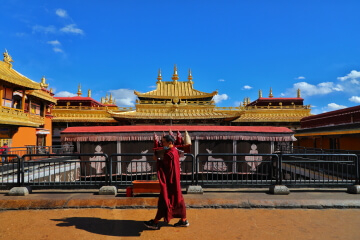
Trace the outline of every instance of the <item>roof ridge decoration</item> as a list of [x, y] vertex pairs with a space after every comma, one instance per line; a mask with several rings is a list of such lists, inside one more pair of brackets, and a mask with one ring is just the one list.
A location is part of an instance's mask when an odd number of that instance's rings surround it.
[[5, 51], [3, 54], [4, 58], [3, 60], [4, 62], [9, 64], [9, 68], [12, 68], [12, 66], [11, 62], [14, 62], [12, 58], [9, 54], [6, 48]]
[[141, 93], [135, 90], [134, 89], [134, 94], [139, 97], [147, 98], [162, 99], [172, 99], [176, 97], [183, 100], [187, 99], [206, 98], [215, 96], [219, 91], [214, 91], [211, 93], [202, 92], [194, 89], [193, 86], [194, 82], [192, 80], [192, 76], [191, 69], [189, 69], [188, 81], [178, 81], [179, 77], [178, 76], [177, 67], [175, 64], [174, 68], [174, 72], [172, 78], [173, 81], [162, 81], [161, 69], [159, 69], [156, 85], [156, 89], [145, 93]]
[[41, 79], [41, 80], [40, 84], [41, 88], [46, 88], [44, 89], [48, 88], [49, 84], [46, 84], [46, 79], [44, 75]]

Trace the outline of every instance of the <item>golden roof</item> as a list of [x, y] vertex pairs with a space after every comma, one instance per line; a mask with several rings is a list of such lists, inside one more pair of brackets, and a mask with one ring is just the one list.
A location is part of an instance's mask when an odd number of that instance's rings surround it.
[[7, 62], [0, 61], [0, 79], [7, 82], [30, 89], [40, 89], [40, 84], [24, 76], [13, 69], [12, 68], [11, 64]]
[[121, 112], [117, 112], [109, 111], [113, 118], [122, 119], [177, 119], [235, 119], [240, 115], [236, 112], [231, 114], [217, 111], [211, 111], [199, 109], [193, 109], [195, 110], [183, 111], [163, 111], [159, 110], [155, 111], [143, 111], [139, 112], [137, 111]]
[[268, 109], [248, 110], [244, 111], [242, 115], [237, 119], [232, 122], [300, 122], [301, 119], [305, 117], [310, 116], [310, 109], [306, 109], [305, 108], [301, 109]]
[[142, 93], [135, 91], [133, 92], [139, 97], [145, 98], [168, 99], [178, 98], [181, 99], [186, 99], [205, 98], [212, 97], [218, 93], [219, 92], [215, 91], [211, 93], [207, 93], [203, 92], [193, 89], [193, 83], [189, 81], [159, 81], [158, 80], [156, 89], [152, 91], [146, 93]]
[[58, 100], [53, 97], [48, 93], [42, 90], [27, 90], [26, 93], [28, 95], [34, 96], [39, 98], [50, 102], [56, 104]]

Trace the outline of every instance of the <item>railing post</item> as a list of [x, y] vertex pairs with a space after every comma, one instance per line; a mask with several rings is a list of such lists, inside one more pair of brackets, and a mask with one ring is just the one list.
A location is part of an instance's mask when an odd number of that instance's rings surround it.
[[196, 182], [196, 185], [198, 185], [198, 180], [199, 176], [198, 169], [198, 163], [199, 159], [198, 155], [196, 155], [195, 160], [195, 172], [196, 180], [195, 178]]
[[359, 185], [360, 183], [360, 173], [359, 166], [360, 168], [359, 159], [359, 155], [356, 155], [356, 160], [355, 158], [356, 162], [356, 181], [355, 185]]
[[25, 166], [24, 162], [25, 162], [24, 158], [21, 158], [20, 164], [21, 166], [20, 172], [21, 174], [21, 186], [24, 186], [25, 185], [24, 180], [24, 164]]
[[22, 186], [21, 181], [21, 159], [23, 158], [17, 157], [17, 186], [20, 187]]
[[108, 182], [111, 187], [112, 183], [112, 156], [108, 157], [107, 156], [108, 163], [109, 161], [108, 176]]

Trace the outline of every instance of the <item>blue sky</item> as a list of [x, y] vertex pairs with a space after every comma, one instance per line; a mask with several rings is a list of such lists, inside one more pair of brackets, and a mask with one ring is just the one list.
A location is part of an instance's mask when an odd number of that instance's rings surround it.
[[131, 106], [134, 102], [133, 90], [146, 92], [154, 89], [158, 69], [162, 68], [163, 81], [171, 81], [174, 64], [177, 64], [180, 80], [186, 81], [188, 69], [192, 69], [194, 87], [198, 90], [206, 92], [219, 91], [217, 106], [237, 106], [246, 97], [255, 100], [258, 96], [258, 90], [263, 89], [263, 97], [267, 96], [271, 86], [275, 97], [295, 97], [297, 88], [301, 89], [305, 104], [312, 104], [312, 113], [319, 113], [360, 104], [360, 15], [356, 13], [360, 6], [360, 1], [321, 1], [317, 0], [307, 1], [269, 1], [265, 0], [243, 1], [146, 0], [68, 1], [11, 0], [1, 2], [0, 49], [7, 49], [14, 61], [13, 66], [16, 70], [35, 81], [39, 81], [44, 74], [58, 97], [76, 93], [78, 84], [82, 84], [82, 90], [85, 95], [88, 89], [92, 89], [92, 97], [98, 100], [106, 94], [112, 92], [116, 97], [118, 105]]

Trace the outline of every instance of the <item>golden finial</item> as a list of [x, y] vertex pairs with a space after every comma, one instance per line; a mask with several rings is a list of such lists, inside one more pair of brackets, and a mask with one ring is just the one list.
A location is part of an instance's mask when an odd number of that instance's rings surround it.
[[301, 98], [301, 90], [299, 89], [297, 89], [297, 98]]
[[107, 93], [105, 99], [104, 104], [108, 104], [109, 98], [108, 99], [108, 95]]
[[188, 78], [189, 82], [192, 82], [192, 78], [193, 80], [191, 69], [189, 69], [188, 74]]
[[162, 79], [161, 70], [161, 69], [158, 70], [158, 74], [157, 81], [158, 79], [157, 83], [160, 83]]
[[112, 93], [110, 93], [109, 104], [113, 104], [113, 100]]
[[172, 79], [174, 82], [175, 84], [179, 78], [178, 75], [177, 71], [177, 67], [175, 63], [174, 68], [174, 73]]
[[77, 95], [80, 96], [82, 95], [81, 86], [81, 84], [78, 85], [78, 90]]
[[259, 98], [262, 98], [262, 90], [259, 90]]
[[103, 105], [104, 101], [104, 97], [101, 97], [101, 101], [100, 101]]
[[91, 97], [91, 91], [92, 90], [88, 89], [88, 97], [92, 98]]
[[51, 87], [49, 91], [52, 95], [53, 92], [53, 89]]
[[273, 98], [272, 88], [270, 86], [269, 98]]
[[250, 97], [248, 97], [247, 100], [247, 104], [250, 104], [251, 100], [250, 102]]
[[44, 75], [41, 79], [40, 86], [41, 88], [45, 88], [46, 89], [47, 88], [49, 84], [46, 84], [46, 79]]
[[12, 58], [9, 54], [6, 48], [5, 51], [3, 54], [4, 58], [3, 61], [9, 64], [10, 68], [12, 66], [11, 62], [14, 62]]

